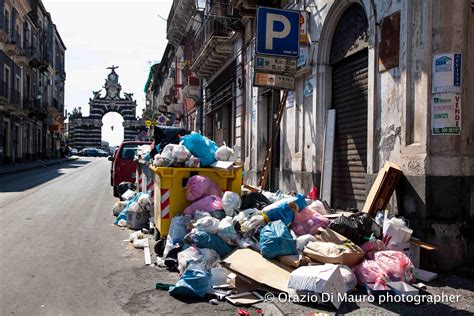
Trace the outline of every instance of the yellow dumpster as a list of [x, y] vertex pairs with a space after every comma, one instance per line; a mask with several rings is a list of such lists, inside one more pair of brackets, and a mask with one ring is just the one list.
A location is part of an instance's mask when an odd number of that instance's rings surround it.
[[[153, 174], [154, 188], [154, 212], [155, 230], [161, 238], [165, 238], [168, 233], [171, 220], [174, 216], [182, 213], [187, 206], [191, 204], [185, 197], [185, 189], [188, 179], [195, 175], [199, 175], [208, 177], [220, 187], [224, 191], [232, 191], [240, 194], [242, 181], [242, 168], [241, 166], [228, 170], [213, 168], [185, 168], [159, 167], [151, 166], [149, 167]], [[157, 233], [154, 237], [157, 238]]]

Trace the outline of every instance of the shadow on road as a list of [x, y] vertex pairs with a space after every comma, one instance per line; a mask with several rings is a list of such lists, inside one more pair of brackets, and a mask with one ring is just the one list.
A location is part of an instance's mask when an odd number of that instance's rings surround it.
[[79, 160], [72, 161], [60, 164], [17, 173], [11, 175], [0, 177], [0, 192], [21, 192], [35, 187], [52, 180], [65, 174], [61, 169], [71, 169], [80, 168], [93, 161]]

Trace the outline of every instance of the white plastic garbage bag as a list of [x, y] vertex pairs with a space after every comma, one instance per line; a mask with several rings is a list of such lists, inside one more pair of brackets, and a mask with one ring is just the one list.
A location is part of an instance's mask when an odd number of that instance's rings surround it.
[[313, 266], [303, 266], [291, 272], [288, 283], [288, 288], [294, 290], [297, 294], [301, 293], [308, 294], [318, 294], [327, 293], [330, 301], [336, 308], [339, 308], [342, 302], [342, 294], [346, 292], [346, 289], [340, 268], [337, 265], [329, 264]]
[[233, 216], [235, 215], [235, 211], [239, 209], [241, 205], [241, 199], [240, 195], [234, 192], [230, 191], [226, 191], [223, 195], [222, 200], [222, 206], [227, 216]]
[[127, 204], [127, 202], [121, 201], [117, 201], [113, 208], [113, 212], [114, 216], [118, 216], [124, 209]]
[[173, 156], [175, 161], [179, 163], [184, 162], [190, 158], [191, 157], [191, 153], [190, 152], [185, 146], [181, 145], [176, 145], [173, 149]]
[[227, 216], [219, 222], [219, 227], [218, 236], [225, 242], [229, 245], [234, 245], [234, 246], [238, 244], [238, 235], [234, 227], [233, 222], [233, 218], [229, 216]]
[[305, 235], [299, 236], [297, 239], [297, 250], [301, 252], [303, 252], [304, 249], [309, 242], [316, 241], [316, 239], [314, 236], [307, 234]]
[[352, 272], [351, 268], [345, 265], [339, 265], [339, 266], [344, 283], [346, 288], [346, 292], [349, 292], [355, 288], [358, 282], [356, 275]]
[[138, 202], [141, 207], [143, 211], [150, 212], [151, 210], [151, 198], [149, 194], [143, 194], [138, 198]]
[[215, 159], [219, 161], [226, 161], [235, 162], [235, 157], [234, 150], [226, 146], [225, 142], [223, 142], [223, 146], [219, 147], [216, 152], [214, 156]]
[[212, 234], [217, 234], [219, 230], [219, 221], [218, 219], [211, 216], [207, 213], [208, 215], [203, 217], [196, 221], [197, 222], [193, 225], [197, 228], [195, 229]]

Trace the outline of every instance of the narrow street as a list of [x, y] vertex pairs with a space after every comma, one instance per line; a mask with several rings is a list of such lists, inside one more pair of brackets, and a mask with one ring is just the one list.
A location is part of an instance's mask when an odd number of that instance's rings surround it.
[[193, 314], [196, 308], [214, 313], [235, 311], [234, 307], [228, 304], [216, 307], [206, 302], [190, 304], [170, 298], [168, 293], [154, 290], [156, 282], [174, 283], [178, 275], [152, 267], [146, 267], [143, 262], [143, 251], [136, 249], [128, 242], [123, 242], [131, 231], [127, 229], [121, 229], [113, 225], [112, 207], [116, 200], [113, 196], [109, 176], [110, 162], [105, 158], [81, 158], [73, 162], [0, 177], [0, 211], [2, 218], [2, 230], [0, 234], [0, 310], [2, 315], [16, 314], [21, 315], [99, 315], [149, 313], [174, 315], [178, 307], [183, 314]]

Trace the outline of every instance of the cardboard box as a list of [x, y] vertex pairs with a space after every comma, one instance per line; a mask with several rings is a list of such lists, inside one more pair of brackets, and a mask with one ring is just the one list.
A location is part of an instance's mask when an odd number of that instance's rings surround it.
[[385, 209], [401, 177], [402, 173], [401, 169], [396, 163], [386, 162], [383, 168], [379, 172], [375, 181], [367, 197], [366, 202], [363, 208], [363, 212], [367, 213], [374, 217], [377, 211]]
[[293, 269], [282, 264], [277, 261], [264, 259], [261, 254], [250, 249], [238, 249], [223, 260], [223, 265], [227, 268], [245, 277], [280, 291], [287, 292], [288, 286], [287, 288], [290, 273]]

